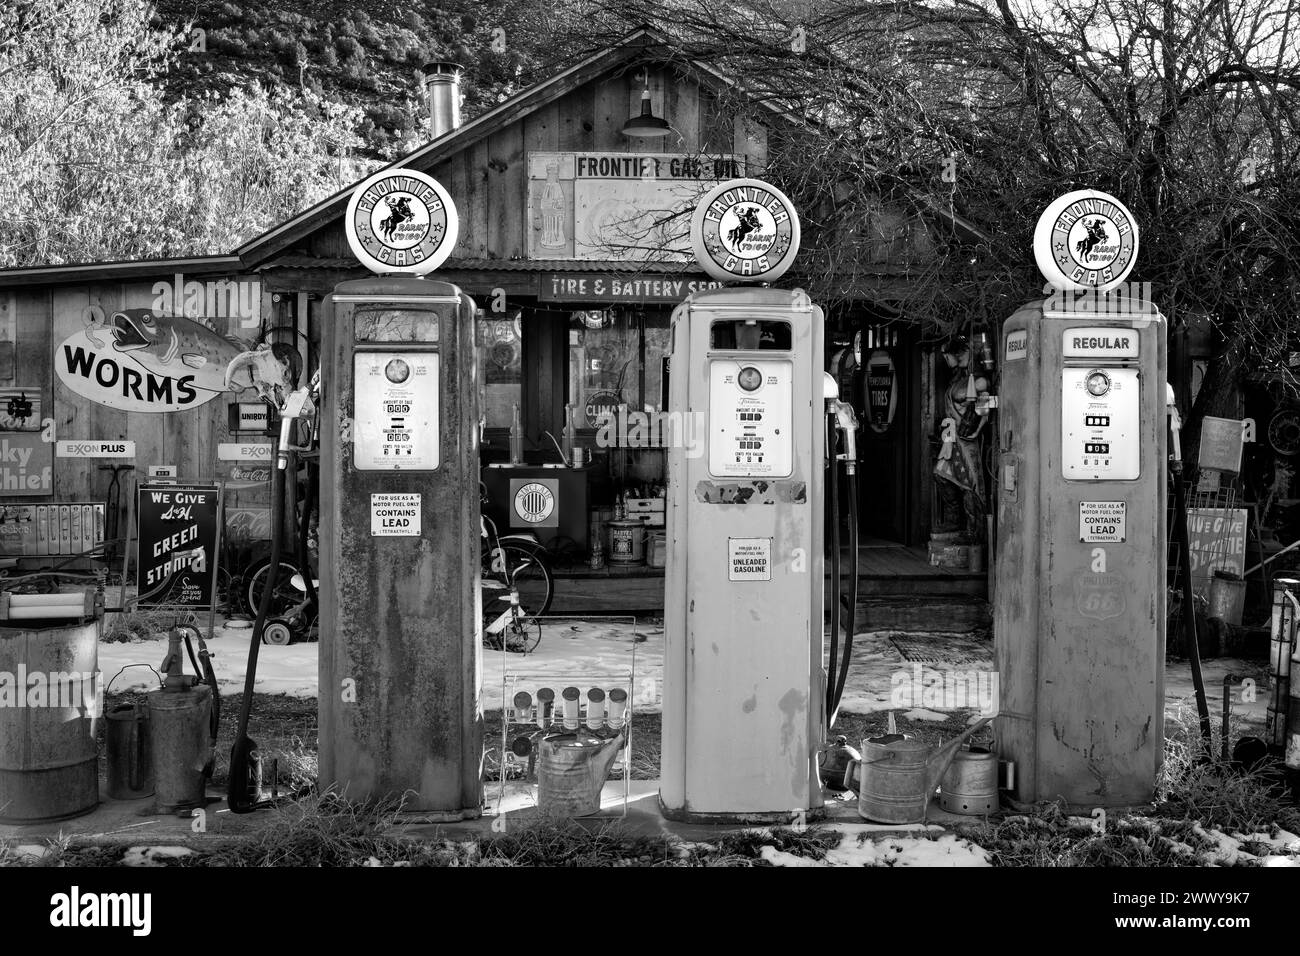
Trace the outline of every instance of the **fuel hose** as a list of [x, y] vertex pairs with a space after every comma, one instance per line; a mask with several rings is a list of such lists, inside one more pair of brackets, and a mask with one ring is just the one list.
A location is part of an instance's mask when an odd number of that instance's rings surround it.
[[275, 467], [272, 472], [271, 502], [272, 506], [271, 525], [272, 533], [268, 577], [261, 596], [252, 632], [237, 734], [231, 750], [227, 797], [230, 810], [235, 813], [247, 813], [257, 809], [261, 796], [260, 755], [256, 744], [247, 734], [260, 644], [271, 606], [279, 572], [283, 538], [285, 473], [295, 465], [295, 456], [289, 452], [285, 457], [284, 467]]

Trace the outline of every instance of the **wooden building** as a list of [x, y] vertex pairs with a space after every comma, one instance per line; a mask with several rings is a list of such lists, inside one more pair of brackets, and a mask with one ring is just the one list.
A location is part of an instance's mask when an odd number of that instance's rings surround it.
[[[584, 510], [610, 506], [621, 489], [649, 495], [664, 479], [662, 450], [622, 434], [617, 448], [598, 448], [597, 429], [617, 409], [656, 410], [663, 407], [670, 312], [689, 292], [712, 284], [685, 254], [690, 201], [719, 180], [764, 173], [770, 129], [798, 120], [770, 109], [747, 119], [722, 112], [727, 79], [664, 48], [663, 39], [645, 28], [463, 125], [449, 129], [393, 165], [428, 172], [446, 187], [460, 210], [459, 242], [437, 277], [456, 283], [476, 299], [486, 464], [507, 459], [514, 405], [521, 411], [525, 460], [555, 463], [565, 429], [589, 453]], [[172, 466], [181, 477], [221, 477], [229, 482], [228, 529], [234, 541], [254, 542], [266, 533], [268, 436], [252, 431], [255, 394], [205, 389], [236, 348], [221, 338], [281, 344], [299, 354], [305, 375], [314, 369], [319, 349], [322, 299], [340, 281], [365, 274], [350, 252], [341, 227], [348, 189], [225, 255], [190, 259], [19, 269], [0, 272], [0, 389], [36, 403], [33, 415], [0, 420], [6, 456], [0, 456], [0, 498], [6, 505], [105, 501], [114, 464], [132, 464], [141, 478], [151, 466]], [[923, 545], [929, 531], [942, 363], [903, 321], [888, 323], [891, 281], [884, 269], [879, 289], [863, 289], [856, 307], [833, 315], [827, 341], [858, 342], [865, 361], [877, 356], [876, 385], [890, 407], [864, 435], [864, 532], [904, 545]], [[668, 121], [670, 135], [653, 141], [624, 135], [647, 90], [654, 115]], [[881, 258], [923, 239], [900, 212], [881, 208], [896, 226]], [[90, 442], [133, 443], [116, 454]], [[6, 457], [11, 446], [30, 450], [30, 459]]]

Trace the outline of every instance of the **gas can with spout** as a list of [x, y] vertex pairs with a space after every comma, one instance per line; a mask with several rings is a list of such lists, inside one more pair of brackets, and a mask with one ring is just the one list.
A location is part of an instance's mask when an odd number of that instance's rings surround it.
[[179, 629], [173, 628], [169, 634], [169, 649], [161, 668], [166, 675], [163, 688], [147, 695], [149, 715], [149, 738], [154, 764], [154, 784], [158, 813], [177, 813], [201, 807], [205, 801], [205, 787], [212, 761], [212, 742], [209, 735], [212, 700], [212, 688], [183, 673]]

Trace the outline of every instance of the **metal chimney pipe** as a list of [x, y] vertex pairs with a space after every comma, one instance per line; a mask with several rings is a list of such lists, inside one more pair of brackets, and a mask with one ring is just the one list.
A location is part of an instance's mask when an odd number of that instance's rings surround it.
[[460, 95], [460, 77], [463, 69], [459, 64], [448, 62], [435, 62], [425, 65], [421, 70], [421, 87], [430, 113], [430, 139], [436, 139], [461, 126]]

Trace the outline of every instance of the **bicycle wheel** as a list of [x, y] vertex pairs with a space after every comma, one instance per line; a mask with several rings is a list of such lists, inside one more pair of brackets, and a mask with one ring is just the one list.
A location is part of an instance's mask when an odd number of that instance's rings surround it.
[[[299, 572], [296, 565], [285, 560], [281, 560], [270, 608], [268, 614], [268, 619], [281, 616], [303, 600], [303, 595], [292, 583], [292, 577]], [[255, 616], [258, 610], [270, 569], [270, 558], [263, 558], [250, 567], [244, 578], [243, 596], [247, 603], [248, 613]]]
[[[484, 573], [481, 587], [483, 619], [486, 640], [492, 646], [500, 647], [503, 641], [508, 650], [529, 652], [540, 642], [541, 632], [540, 616], [546, 613], [553, 599], [553, 576], [545, 558], [536, 552], [513, 545], [505, 545], [494, 554], [490, 569]], [[518, 596], [518, 606], [511, 605], [512, 589]]]

